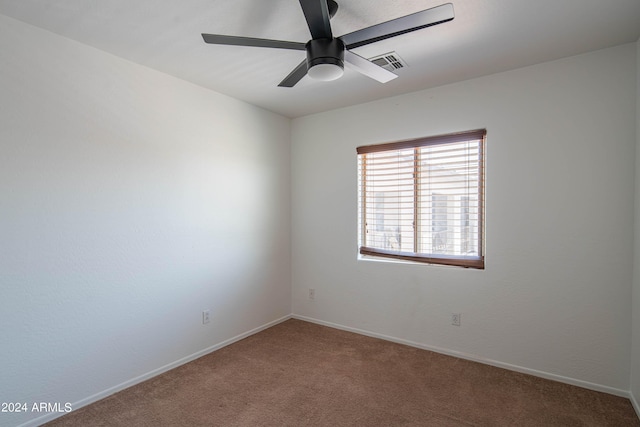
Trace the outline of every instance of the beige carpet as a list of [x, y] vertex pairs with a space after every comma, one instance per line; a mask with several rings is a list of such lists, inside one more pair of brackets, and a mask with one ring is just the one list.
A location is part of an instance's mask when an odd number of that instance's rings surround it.
[[98, 402], [70, 413], [45, 425], [51, 427], [70, 426], [393, 426], [640, 426], [640, 422], [627, 399], [414, 348], [296, 320], [289, 320], [271, 328]]

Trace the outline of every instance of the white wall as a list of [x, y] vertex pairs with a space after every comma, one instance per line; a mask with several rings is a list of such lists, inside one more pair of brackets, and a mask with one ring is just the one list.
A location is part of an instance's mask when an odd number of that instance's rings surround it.
[[636, 151], [636, 167], [635, 194], [636, 198], [635, 213], [635, 239], [633, 289], [633, 304], [632, 345], [631, 368], [631, 389], [632, 401], [639, 416], [640, 416], [640, 40], [636, 43], [637, 49], [637, 61], [636, 74], [637, 78], [636, 91], [636, 136], [637, 140]]
[[[629, 389], [632, 265], [634, 206], [634, 158], [636, 140], [635, 85], [635, 43], [375, 102], [295, 119], [292, 124], [292, 258], [294, 315], [406, 341], [589, 387], [625, 395]], [[487, 127], [486, 270], [362, 261], [357, 260], [356, 146], [474, 129]], [[450, 314], [462, 312], [462, 327], [450, 326]], [[308, 288], [315, 288], [315, 300], [308, 300]]]
[[[86, 402], [106, 391], [290, 314], [290, 120], [18, 22], [0, 15], [0, 326], [0, 402]], [[0, 425], [16, 425], [43, 414], [0, 414]], [[211, 309], [211, 324], [201, 325], [201, 310]]]

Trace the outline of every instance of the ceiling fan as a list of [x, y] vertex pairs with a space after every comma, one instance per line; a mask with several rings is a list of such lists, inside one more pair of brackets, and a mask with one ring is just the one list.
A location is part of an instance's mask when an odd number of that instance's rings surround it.
[[424, 28], [453, 20], [454, 16], [453, 5], [449, 3], [375, 25], [334, 38], [331, 28], [330, 20], [338, 10], [338, 4], [333, 0], [299, 0], [312, 37], [307, 43], [211, 34], [201, 34], [206, 43], [215, 44], [274, 48], [306, 51], [306, 59], [297, 66], [278, 86], [283, 87], [292, 87], [307, 74], [314, 79], [327, 81], [336, 79], [342, 76], [345, 63], [357, 71], [384, 84], [398, 76], [352, 52], [351, 49]]

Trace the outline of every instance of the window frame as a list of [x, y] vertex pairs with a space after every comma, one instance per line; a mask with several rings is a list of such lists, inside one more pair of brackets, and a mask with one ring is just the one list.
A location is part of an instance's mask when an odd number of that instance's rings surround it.
[[[363, 256], [379, 257], [420, 263], [444, 265], [481, 269], [485, 269], [485, 159], [486, 129], [479, 129], [470, 131], [426, 137], [408, 140], [356, 147], [359, 167], [358, 176], [359, 185], [358, 196], [359, 254]], [[413, 177], [414, 187], [413, 206], [414, 204], [414, 236], [420, 233], [420, 226], [415, 226], [418, 221], [417, 208], [419, 201], [419, 158], [415, 153], [423, 147], [478, 140], [478, 188], [477, 192], [478, 200], [478, 235], [477, 242], [478, 254], [471, 256], [438, 254], [419, 252], [414, 242], [414, 252], [399, 251], [363, 246], [363, 240], [366, 244], [367, 227], [366, 192], [366, 154], [410, 149], [414, 149], [414, 173]], [[364, 166], [361, 159], [364, 154]]]

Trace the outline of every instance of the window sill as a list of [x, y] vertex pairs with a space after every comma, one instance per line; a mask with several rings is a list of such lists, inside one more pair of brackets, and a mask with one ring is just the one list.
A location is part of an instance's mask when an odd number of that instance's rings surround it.
[[484, 271], [484, 269], [452, 265], [441, 264], [435, 263], [419, 262], [408, 260], [383, 257], [370, 255], [357, 254], [357, 261], [360, 262], [378, 263], [387, 264], [410, 265], [419, 266], [438, 267], [448, 269], [460, 269], [467, 270]]
[[433, 265], [455, 267], [470, 269], [476, 269], [483, 270], [485, 266], [483, 257], [470, 257], [466, 258], [449, 256], [435, 257], [419, 254], [411, 254], [361, 247], [359, 253], [360, 259], [367, 259], [372, 258], [378, 261], [385, 262], [392, 262], [412, 264]]

